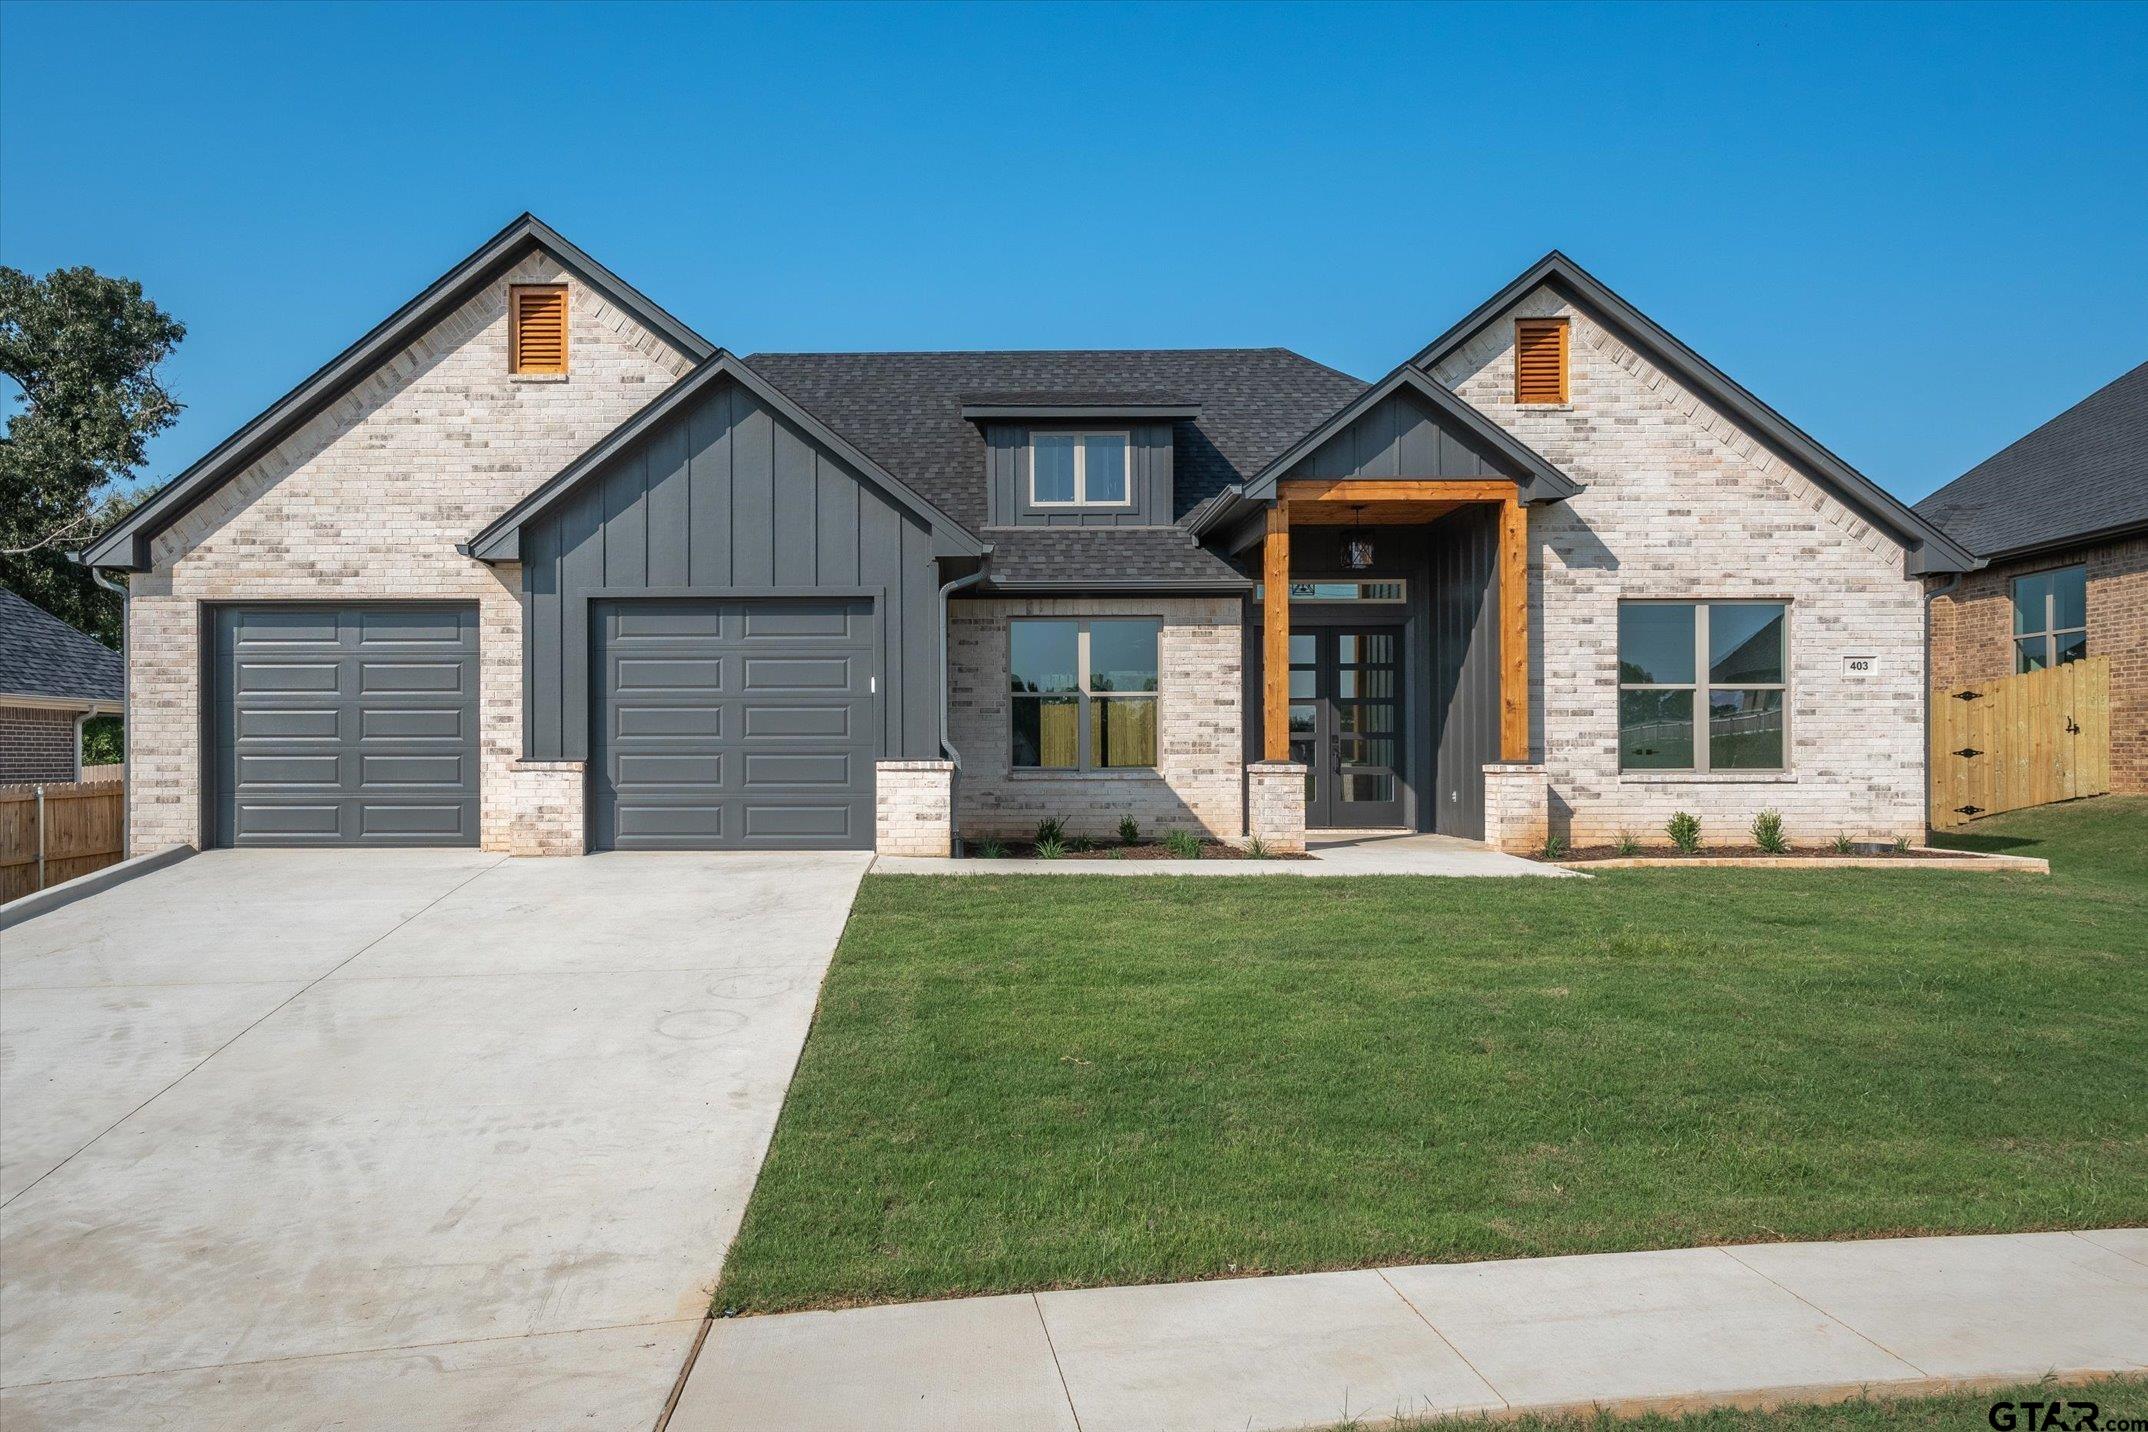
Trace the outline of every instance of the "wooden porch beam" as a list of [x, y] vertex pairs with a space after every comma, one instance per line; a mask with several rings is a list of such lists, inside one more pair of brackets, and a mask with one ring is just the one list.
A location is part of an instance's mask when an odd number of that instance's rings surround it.
[[1375, 479], [1316, 480], [1296, 478], [1278, 483], [1278, 497], [1285, 501], [1363, 502], [1410, 501], [1433, 503], [1466, 501], [1499, 502], [1513, 500], [1518, 489], [1515, 483], [1503, 480]]
[[1289, 593], [1290, 581], [1290, 517], [1288, 503], [1277, 502], [1268, 509], [1263, 547], [1263, 655], [1262, 755], [1265, 761], [1287, 761], [1289, 757], [1288, 697], [1289, 693], [1290, 641]]
[[1507, 762], [1528, 762], [1530, 752], [1528, 620], [1528, 559], [1527, 508], [1511, 494], [1501, 508], [1498, 547], [1498, 620], [1500, 663], [1501, 759]]

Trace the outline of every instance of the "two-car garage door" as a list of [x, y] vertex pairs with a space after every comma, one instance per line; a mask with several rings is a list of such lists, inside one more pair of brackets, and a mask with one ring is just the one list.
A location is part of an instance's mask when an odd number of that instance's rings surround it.
[[[858, 848], [870, 846], [876, 732], [873, 604], [865, 598], [641, 599], [593, 603], [588, 798], [591, 841], [599, 849]], [[478, 632], [475, 607], [387, 603], [343, 606], [232, 606], [214, 612], [209, 816], [220, 845], [471, 845], [479, 836]]]

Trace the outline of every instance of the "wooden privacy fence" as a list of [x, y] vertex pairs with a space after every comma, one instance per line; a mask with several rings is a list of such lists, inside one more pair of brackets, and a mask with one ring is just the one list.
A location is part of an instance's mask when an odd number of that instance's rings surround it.
[[0, 902], [11, 900], [103, 868], [122, 859], [124, 794], [119, 781], [101, 781], [0, 786]]
[[1931, 698], [1930, 823], [1936, 828], [1954, 827], [1985, 815], [2110, 791], [2109, 657], [2095, 656], [2046, 670], [1934, 690]]

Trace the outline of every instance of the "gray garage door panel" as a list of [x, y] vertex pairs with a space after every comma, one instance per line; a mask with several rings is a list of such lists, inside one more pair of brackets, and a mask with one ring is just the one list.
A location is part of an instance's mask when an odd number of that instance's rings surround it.
[[311, 607], [236, 606], [216, 612], [212, 658], [211, 803], [214, 842], [220, 845], [475, 845], [478, 840], [478, 683], [476, 610], [471, 607], [416, 605]]
[[593, 619], [598, 674], [591, 754], [593, 839], [599, 848], [869, 848], [877, 725], [873, 688], [876, 632], [871, 602], [861, 599], [803, 599], [657, 599], [603, 602]]

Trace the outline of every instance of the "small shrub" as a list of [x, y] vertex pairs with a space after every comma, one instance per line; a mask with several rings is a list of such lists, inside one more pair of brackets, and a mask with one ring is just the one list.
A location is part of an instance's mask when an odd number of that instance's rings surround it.
[[1615, 847], [1616, 853], [1622, 857], [1631, 857], [1636, 855], [1640, 848], [1638, 840], [1630, 831], [1621, 830], [1616, 838]]
[[1065, 842], [1057, 838], [1044, 838], [1035, 842], [1034, 854], [1037, 859], [1052, 860], [1062, 858], [1066, 852]]
[[1173, 858], [1191, 860], [1200, 858], [1201, 850], [1201, 841], [1195, 836], [1185, 831], [1174, 831], [1165, 836], [1165, 843]]
[[1094, 848], [1094, 842], [1090, 837], [1082, 835], [1076, 835], [1069, 840], [1068, 845], [1072, 852], [1079, 854], [1090, 853]]
[[1255, 836], [1249, 839], [1244, 849], [1248, 858], [1256, 860], [1265, 860], [1271, 858], [1271, 853], [1262, 838]]
[[1542, 851], [1542, 858], [1553, 861], [1561, 860], [1566, 856], [1567, 842], [1565, 838], [1556, 834], [1549, 834]]
[[1689, 812], [1680, 811], [1675, 813], [1666, 826], [1666, 832], [1674, 846], [1681, 852], [1690, 855], [1698, 851], [1701, 845], [1701, 825], [1699, 819]]
[[1004, 843], [995, 838], [990, 838], [981, 842], [977, 848], [977, 858], [996, 860], [1005, 858], [1007, 853]]
[[1783, 819], [1779, 811], [1772, 809], [1765, 809], [1754, 818], [1750, 829], [1756, 845], [1765, 853], [1777, 855], [1788, 853], [1789, 846], [1783, 827]]
[[1064, 819], [1057, 817], [1048, 817], [1039, 822], [1034, 837], [1035, 843], [1041, 844], [1047, 841], [1063, 843], [1065, 839], [1065, 828]]
[[1897, 837], [1893, 843], [1893, 849], [1898, 853], [1907, 853], [1910, 848], [1910, 839], [1905, 835]]
[[1118, 836], [1121, 844], [1130, 845], [1138, 843], [1140, 836], [1139, 827], [1134, 818], [1129, 815], [1122, 817], [1118, 825]]
[[1854, 851], [1854, 844], [1851, 838], [1845, 833], [1838, 833], [1831, 843], [1831, 848], [1836, 855], [1851, 855]]
[[1119, 860], [1124, 858], [1124, 853], [1122, 849], [1114, 848], [1105, 852], [1105, 858], [1112, 860]]

